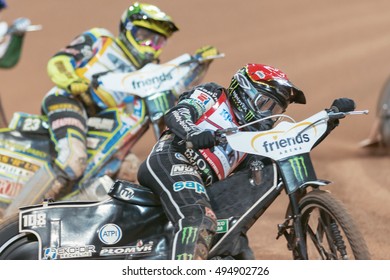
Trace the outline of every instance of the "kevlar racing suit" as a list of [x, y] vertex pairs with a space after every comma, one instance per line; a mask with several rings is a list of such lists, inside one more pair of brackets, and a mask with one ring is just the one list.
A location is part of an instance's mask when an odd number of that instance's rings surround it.
[[[130, 104], [126, 103], [126, 94], [112, 93], [100, 88], [95, 89], [91, 87], [88, 96], [84, 94], [93, 79], [93, 75], [107, 71], [130, 72], [137, 70], [128, 57], [117, 39], [108, 31], [102, 28], [93, 28], [76, 37], [71, 43], [52, 57], [48, 63], [48, 74], [56, 85], [46, 95], [42, 103], [42, 113], [48, 116], [49, 128], [52, 140], [55, 144], [57, 155], [53, 168], [56, 174], [58, 188], [54, 188], [44, 197], [49, 198], [57, 198], [61, 189], [67, 181], [78, 179], [83, 173], [86, 167], [87, 155], [86, 141], [87, 125], [87, 117], [94, 114], [98, 110], [115, 107], [126, 106], [126, 110], [131, 111]], [[79, 87], [80, 95], [74, 94], [76, 93]]]
[[[87, 124], [87, 118], [97, 111], [109, 108], [123, 108], [133, 121], [140, 121], [139, 110], [136, 104], [141, 104], [141, 98], [137, 96], [130, 96], [126, 93], [122, 92], [106, 90], [101, 86], [95, 86], [89, 87], [87, 96], [84, 92], [93, 81], [93, 76], [101, 73], [112, 72], [128, 73], [139, 70], [136, 65], [134, 57], [118, 38], [114, 37], [110, 32], [102, 28], [93, 28], [76, 37], [70, 44], [51, 58], [48, 63], [48, 72], [53, 82], [57, 85], [48, 92], [43, 101], [42, 108], [43, 113], [48, 116], [49, 126], [52, 140], [55, 144], [57, 155], [53, 168], [56, 174], [56, 180], [58, 187], [48, 194], [46, 198], [59, 198], [58, 190], [61, 186], [66, 185], [66, 181], [78, 179], [83, 173], [86, 167], [87, 153], [86, 142]], [[132, 181], [136, 180], [139, 160], [131, 151], [125, 158], [119, 171], [118, 178]], [[210, 62], [200, 64], [186, 79], [185, 83], [181, 83], [173, 88], [174, 93], [181, 92], [202, 78], [206, 71]], [[206, 55], [210, 49], [199, 48], [195, 54], [199, 56]], [[63, 192], [69, 192], [64, 187]], [[211, 51], [217, 51], [214, 47]], [[76, 95], [79, 89], [80, 94]]]
[[146, 160], [142, 163], [138, 173], [138, 181], [143, 185], [150, 187], [155, 193], [159, 195], [167, 215], [174, 226], [175, 234], [172, 243], [172, 252], [171, 259], [206, 259], [212, 239], [216, 231], [216, 217], [212, 209], [206, 187], [217, 181], [225, 179], [245, 160], [246, 154], [232, 150], [228, 144], [219, 145], [209, 149], [197, 149], [186, 148], [186, 140], [189, 134], [201, 130], [214, 130], [238, 126], [224, 88], [214, 83], [206, 83], [198, 86], [182, 95], [177, 105], [166, 114], [165, 120], [168, 128], [161, 137]]

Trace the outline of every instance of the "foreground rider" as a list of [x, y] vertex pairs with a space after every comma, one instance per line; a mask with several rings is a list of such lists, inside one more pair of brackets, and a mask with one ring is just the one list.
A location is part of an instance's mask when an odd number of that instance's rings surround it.
[[[172, 244], [172, 254], [169, 258], [178, 260], [207, 259], [211, 241], [216, 231], [216, 216], [211, 207], [207, 189], [212, 184], [221, 180], [228, 181], [227, 177], [236, 171], [247, 166], [249, 158], [246, 154], [235, 152], [226, 145], [216, 146], [214, 131], [223, 128], [235, 127], [253, 122], [266, 116], [283, 113], [290, 103], [306, 104], [304, 93], [293, 85], [284, 73], [270, 66], [258, 64], [248, 64], [234, 74], [228, 89], [214, 83], [208, 83], [200, 85], [185, 93], [180, 98], [178, 104], [167, 113], [165, 119], [168, 128], [159, 140], [146, 160], [142, 164], [138, 173], [138, 179], [141, 184], [149, 187], [160, 196], [167, 215], [175, 227], [175, 235]], [[246, 126], [243, 130], [269, 130], [275, 122], [271, 119]]]
[[[69, 182], [76, 180], [82, 175], [86, 167], [87, 155], [86, 141], [87, 125], [87, 117], [102, 109], [117, 107], [124, 108], [131, 113], [132, 104], [128, 102], [127, 96], [116, 92], [107, 92], [93, 84], [93, 75], [109, 71], [122, 72], [130, 72], [135, 71], [152, 62], [159, 63], [159, 57], [169, 37], [178, 30], [172, 18], [155, 6], [136, 2], [123, 12], [120, 22], [119, 36], [115, 37], [108, 30], [101, 28], [93, 28], [76, 37], [70, 44], [61, 50], [48, 61], [48, 73], [52, 80], [57, 85], [48, 92], [43, 101], [42, 106], [43, 113], [48, 116], [49, 128], [57, 153], [55, 163], [50, 170], [40, 170], [30, 182], [30, 188], [35, 185], [41, 191], [40, 195], [46, 198], [57, 199], [68, 192]], [[133, 161], [139, 161], [135, 155], [131, 154], [124, 160], [130, 162], [126, 176], [135, 178], [123, 178], [119, 174], [118, 178], [130, 180], [135, 180], [138, 165], [133, 165]], [[218, 51], [212, 47], [205, 47], [198, 50], [195, 54], [202, 57]], [[208, 67], [207, 62], [201, 67]]]
[[[30, 20], [26, 18], [19, 18], [14, 21], [12, 25], [10, 26], [5, 22], [0, 21], [0, 68], [11, 68], [15, 66], [18, 62], [20, 58], [25, 34], [29, 25], [30, 25]], [[0, 12], [7, 7], [6, 0], [0, 0]]]

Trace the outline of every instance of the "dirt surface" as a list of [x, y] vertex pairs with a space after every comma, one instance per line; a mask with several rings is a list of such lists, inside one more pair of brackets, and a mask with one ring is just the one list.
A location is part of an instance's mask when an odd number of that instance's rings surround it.
[[[306, 93], [307, 105], [291, 105], [288, 114], [299, 120], [329, 106], [335, 97], [351, 97], [357, 102], [357, 109], [370, 109], [370, 114], [366, 116], [354, 116], [342, 121], [341, 125], [312, 153], [318, 177], [335, 182], [327, 188], [347, 206], [362, 231], [374, 259], [390, 259], [389, 223], [390, 219], [390, 157], [385, 155], [372, 155], [359, 147], [359, 143], [367, 137], [375, 118], [376, 102], [383, 84], [390, 75], [390, 0], [330, 0], [326, 1], [314, 0], [276, 1], [248, 0], [239, 2], [231, 0], [197, 0], [191, 1], [175, 0], [150, 2], [159, 6], [174, 18], [180, 29], [169, 42], [161, 59], [165, 61], [186, 52], [193, 53], [200, 45], [211, 44], [217, 46], [227, 57], [214, 62], [205, 80], [217, 82], [227, 86], [233, 73], [245, 64], [251, 62], [270, 64], [286, 72], [291, 80]], [[97, 26], [104, 27], [117, 34], [120, 15], [131, 2], [120, 0], [113, 1], [93, 0], [22, 0], [14, 1], [10, 0], [8, 9], [2, 13], [2, 19], [11, 22], [15, 17], [24, 16], [30, 18], [34, 24], [43, 24], [43, 30], [27, 34], [21, 61], [13, 70], [0, 70], [0, 89], [7, 116], [11, 118], [13, 111], [22, 111], [30, 113], [39, 113], [41, 99], [52, 85], [46, 73], [46, 64], [49, 57], [66, 44], [75, 36], [86, 29]], [[251, 243], [258, 259], [292, 259], [283, 239], [275, 240], [277, 223], [282, 222], [287, 200], [282, 194], [250, 231]], [[136, 151], [143, 159], [153, 144], [153, 137], [149, 133], [146, 137], [149, 145], [137, 146]]]

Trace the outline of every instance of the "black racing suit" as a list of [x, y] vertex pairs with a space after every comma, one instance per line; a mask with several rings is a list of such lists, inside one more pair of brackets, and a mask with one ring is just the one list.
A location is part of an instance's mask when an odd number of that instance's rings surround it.
[[[214, 83], [209, 83], [198, 86], [182, 95], [177, 105], [166, 114], [165, 120], [168, 128], [163, 134], [139, 169], [138, 179], [141, 184], [149, 187], [160, 196], [164, 208], [168, 217], [175, 227], [175, 234], [172, 244], [172, 252], [171, 259], [207, 259], [211, 241], [216, 231], [216, 217], [211, 207], [206, 187], [217, 181], [225, 178], [242, 163], [246, 155], [227, 148], [223, 149], [218, 146], [206, 150], [211, 157], [218, 148], [218, 154], [226, 153], [221, 158], [226, 159], [224, 167], [220, 166], [221, 172], [216, 171], [213, 167], [217, 165], [209, 162], [201, 150], [187, 149], [185, 140], [190, 132], [202, 129], [199, 125], [207, 114], [209, 123], [213, 123], [213, 115], [218, 117], [225, 116], [218, 123], [214, 123], [215, 128], [222, 128], [237, 126], [224, 88]], [[215, 114], [209, 115], [212, 110]]]

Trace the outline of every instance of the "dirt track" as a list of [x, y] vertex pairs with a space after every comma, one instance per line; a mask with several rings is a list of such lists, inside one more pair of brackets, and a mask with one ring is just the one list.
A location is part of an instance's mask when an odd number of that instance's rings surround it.
[[[373, 156], [359, 148], [359, 142], [367, 137], [374, 119], [377, 99], [384, 82], [390, 75], [390, 2], [386, 0], [332, 0], [324, 1], [316, 0], [274, 1], [250, 0], [240, 2], [229, 0], [197, 0], [191, 1], [175, 0], [165, 1], [148, 1], [159, 6], [173, 17], [181, 29], [169, 42], [162, 57], [165, 61], [185, 52], [193, 53], [198, 47], [207, 44], [215, 45], [226, 54], [226, 58], [214, 62], [205, 80], [214, 81], [227, 86], [233, 73], [244, 64], [250, 62], [270, 64], [286, 72], [291, 80], [306, 93], [308, 105], [291, 105], [289, 114], [297, 119], [304, 118], [330, 105], [334, 98], [346, 96], [355, 99], [358, 109], [370, 109], [370, 115], [352, 117], [342, 121], [341, 126], [312, 153], [319, 178], [328, 179], [334, 182], [328, 189], [345, 203], [362, 230], [374, 259], [390, 260], [390, 242], [388, 236], [390, 216], [390, 157], [381, 155]], [[2, 18], [10, 22], [16, 17], [23, 16], [29, 17], [34, 24], [43, 24], [43, 31], [28, 33], [22, 58], [17, 67], [11, 70], [0, 70], [0, 86], [1, 96], [9, 118], [15, 110], [38, 114], [42, 97], [52, 85], [46, 73], [47, 59], [79, 33], [94, 26], [105, 27], [117, 35], [120, 15], [130, 1], [76, 0], [62, 1], [58, 0], [8, 1], [10, 7], [2, 13]], [[284, 240], [276, 240], [276, 225], [282, 221], [285, 208], [285, 197], [281, 196], [250, 232], [251, 242], [258, 259], [291, 259]], [[150, 146], [137, 146], [136, 150], [141, 157], [145, 157], [153, 142], [153, 137], [148, 134]]]

